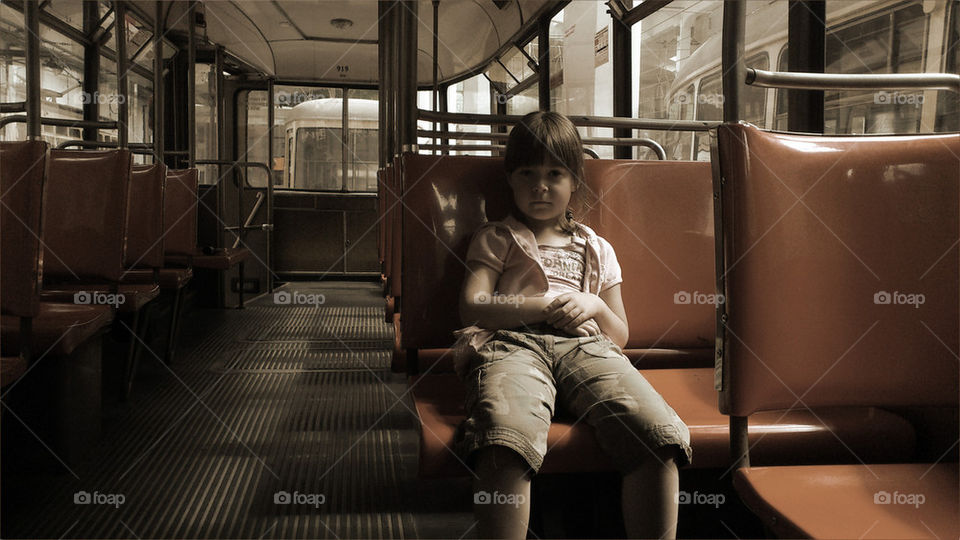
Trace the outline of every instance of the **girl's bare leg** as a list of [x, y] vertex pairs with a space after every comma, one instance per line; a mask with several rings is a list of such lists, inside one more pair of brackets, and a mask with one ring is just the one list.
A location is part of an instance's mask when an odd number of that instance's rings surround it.
[[528, 467], [525, 460], [512, 450], [501, 446], [489, 446], [478, 451], [476, 472], [479, 478], [474, 482], [474, 513], [477, 520], [477, 538], [505, 538], [522, 539], [526, 538], [530, 509], [530, 478], [527, 473]]
[[659, 449], [632, 472], [624, 476], [622, 486], [622, 504], [625, 528], [628, 538], [659, 538], [671, 540], [676, 538], [678, 507], [679, 476], [674, 459], [675, 448], [668, 446]]

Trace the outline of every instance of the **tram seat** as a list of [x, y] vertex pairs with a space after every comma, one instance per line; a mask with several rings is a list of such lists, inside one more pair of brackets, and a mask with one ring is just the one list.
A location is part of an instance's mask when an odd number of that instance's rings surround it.
[[[51, 262], [61, 255], [57, 248], [39, 240], [53, 223], [63, 218], [58, 214], [55, 220], [41, 204], [46, 192], [49, 200], [48, 153], [47, 144], [39, 141], [0, 142], [0, 178], [2, 182], [2, 268], [0, 272], [3, 294], [2, 341], [4, 354], [20, 354], [26, 346], [35, 355], [69, 356], [87, 341], [96, 340], [97, 352], [91, 355], [99, 358], [99, 337], [109, 326], [113, 318], [111, 306], [40, 301], [40, 286], [44, 272], [57, 263]], [[30, 319], [30, 335], [21, 340], [21, 319]], [[125, 156], [116, 154], [115, 159], [121, 167]], [[91, 200], [88, 204], [99, 205], [101, 201]], [[75, 209], [66, 209], [67, 215], [74, 213]], [[46, 213], [48, 217], [44, 220], [41, 213]]]
[[[238, 265], [242, 282], [245, 261], [253, 255], [247, 247], [200, 248], [197, 241], [199, 173], [197, 169], [168, 170], [168, 179], [167, 190], [173, 193], [173, 204], [177, 209], [174, 215], [183, 217], [172, 225], [185, 242], [182, 247], [177, 242], [176, 249], [165, 252], [165, 264], [183, 268], [197, 268], [218, 271], [226, 271]], [[243, 289], [241, 286], [238, 290], [239, 305], [243, 308]], [[186, 242], [189, 234], [189, 243]]]
[[[753, 419], [771, 409], [874, 406], [897, 410], [905, 407], [958, 408], [960, 370], [956, 359], [958, 339], [958, 185], [960, 181], [960, 135], [826, 137], [765, 132], [743, 123], [720, 126], [715, 154], [722, 183], [722, 243], [728, 307], [720, 405], [725, 414]], [[956, 456], [931, 463], [908, 459], [881, 465], [747, 466], [735, 470], [734, 485], [743, 500], [777, 536], [832, 538], [960, 537], [960, 494]], [[873, 444], [885, 447], [890, 441], [879, 436]], [[955, 420], [943, 427], [956, 430]]]
[[[57, 454], [68, 463], [77, 464], [99, 437], [100, 427], [102, 335], [109, 329], [114, 313], [110, 306], [41, 301], [40, 292], [44, 271], [53, 266], [52, 259], [70, 256], [47, 234], [55, 221], [70, 221], [85, 209], [104, 205], [115, 211], [112, 199], [119, 193], [109, 193], [102, 199], [74, 198], [74, 208], [62, 208], [54, 192], [66, 184], [52, 165], [51, 153], [43, 141], [0, 142], [0, 188], [3, 204], [0, 210], [0, 227], [3, 231], [0, 276], [3, 301], [0, 305], [3, 357], [19, 356], [19, 363], [4, 366], [5, 405], [16, 411], [21, 420], [46, 437], [51, 429]], [[103, 172], [129, 170], [129, 153], [122, 151], [102, 157]], [[83, 273], [91, 268], [86, 260], [75, 266], [77, 273]], [[22, 369], [23, 373], [15, 386], [7, 378]], [[5, 451], [19, 441], [4, 437]], [[83, 230], [92, 237], [97, 231]]]
[[[176, 195], [167, 196], [168, 188], [172, 194], [177, 187], [172, 187], [181, 172], [164, 167], [162, 171], [144, 169], [144, 173], [160, 175], [149, 185], [144, 183], [143, 188], [152, 190], [148, 195], [154, 199], [142, 199], [143, 203], [149, 200], [162, 200], [162, 205], [144, 209], [145, 212], [160, 212], [158, 226], [156, 214], [150, 221], [143, 224], [149, 228], [142, 231], [143, 236], [139, 247], [134, 252], [132, 260], [122, 278], [125, 283], [145, 283], [156, 282], [162, 291], [179, 291], [188, 284], [193, 274], [192, 268], [181, 268], [165, 266], [166, 257], [190, 252], [195, 246], [195, 235], [191, 234], [190, 211], [189, 201], [179, 204]], [[136, 175], [137, 166], [133, 170]]]
[[153, 284], [120, 284], [128, 240], [128, 207], [132, 172], [130, 154], [124, 151], [52, 150], [45, 198], [43, 240], [51, 256], [45, 259], [41, 298], [48, 301], [73, 302], [76, 295], [86, 293], [115, 293], [122, 296], [122, 302], [113, 305], [118, 312], [135, 313], [159, 295], [159, 287]]
[[[709, 163], [589, 160], [585, 165], [587, 187], [603, 201], [585, 214], [584, 220], [613, 244], [625, 275], [623, 295], [631, 332], [626, 352], [690, 427], [695, 468], [722, 467], [730, 463], [728, 419], [718, 411], [713, 367], [714, 305], [673, 298], [679, 292], [707, 294], [714, 290], [713, 203]], [[421, 374], [410, 377], [411, 392], [421, 421], [420, 475], [426, 477], [465, 475], [468, 471], [452, 452], [454, 432], [464, 417], [462, 385], [448, 369], [451, 358], [452, 331], [459, 327], [458, 300], [465, 268], [462, 262], [472, 234], [484, 221], [502, 218], [510, 196], [502, 181], [502, 160], [496, 158], [405, 156], [404, 163], [403, 243], [405, 256], [401, 345], [417, 361]], [[844, 444], [852, 446], [863, 459], [876, 462], [900, 458], [913, 452], [914, 430], [902, 417], [879, 409], [863, 408], [843, 412], [819, 411], [769, 412], [757, 417], [749, 433], [756, 445], [758, 459], [771, 463], [830, 461], [847, 454]], [[580, 472], [613, 469], [596, 444], [591, 427], [559, 418], [551, 426], [543, 472]], [[891, 441], [888, 447], [874, 451], [877, 437]], [[842, 443], [832, 433], [843, 433]]]

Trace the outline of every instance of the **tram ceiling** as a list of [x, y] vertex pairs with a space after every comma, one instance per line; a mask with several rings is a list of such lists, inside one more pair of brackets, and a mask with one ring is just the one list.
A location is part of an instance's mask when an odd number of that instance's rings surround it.
[[[346, 83], [376, 83], [379, 77], [377, 60], [378, 14], [377, 2], [368, 0], [235, 0], [201, 2], [207, 28], [197, 30], [210, 41], [222, 45], [234, 55], [266, 74], [281, 80], [304, 80]], [[551, 4], [550, 0], [443, 0], [438, 4], [440, 81], [451, 79], [479, 68], [516, 35], [530, 18]], [[432, 84], [433, 12], [431, 0], [419, 0], [418, 57], [418, 84]], [[172, 2], [166, 17], [168, 29], [187, 31], [186, 2]]]

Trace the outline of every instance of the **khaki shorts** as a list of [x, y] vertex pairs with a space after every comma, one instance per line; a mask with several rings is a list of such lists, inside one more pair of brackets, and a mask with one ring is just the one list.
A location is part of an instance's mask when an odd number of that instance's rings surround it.
[[480, 348], [470, 362], [464, 382], [467, 388], [466, 409], [468, 415], [457, 431], [457, 450], [469, 464], [475, 450], [492, 445], [501, 445], [512, 449], [522, 456], [534, 472], [538, 472], [547, 451], [547, 434], [558, 404], [577, 422], [582, 421], [594, 427], [601, 448], [622, 472], [629, 472], [650, 456], [653, 450], [670, 445], [677, 446], [676, 461], [678, 466], [689, 464], [692, 457], [689, 430], [676, 413], [606, 336], [578, 337], [500, 330]]

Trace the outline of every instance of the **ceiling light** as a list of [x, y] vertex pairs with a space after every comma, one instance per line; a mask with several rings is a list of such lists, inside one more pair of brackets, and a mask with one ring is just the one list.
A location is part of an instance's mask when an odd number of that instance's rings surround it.
[[330, 20], [330, 24], [336, 28], [342, 30], [350, 27], [353, 25], [353, 21], [349, 19], [343, 18], [335, 18]]

